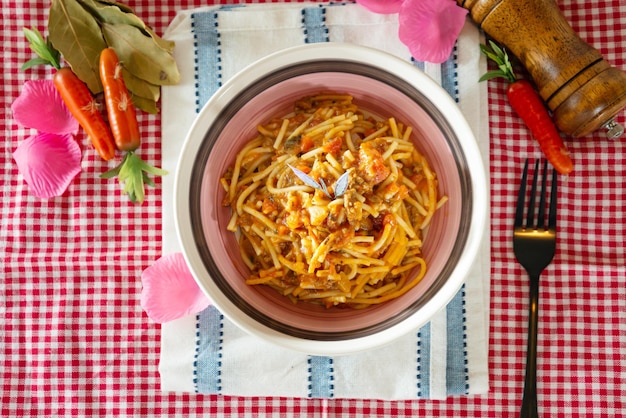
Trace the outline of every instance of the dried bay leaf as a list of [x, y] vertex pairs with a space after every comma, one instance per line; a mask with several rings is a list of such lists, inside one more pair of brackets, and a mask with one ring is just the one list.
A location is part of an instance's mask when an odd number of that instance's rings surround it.
[[175, 44], [173, 41], [167, 41], [160, 37], [142, 20], [137, 16], [131, 8], [123, 4], [112, 1], [98, 0], [78, 0], [84, 7], [92, 13], [97, 20], [101, 22], [126, 24], [137, 27], [147, 36], [152, 37], [157, 46], [169, 52], [173, 51]]
[[122, 3], [114, 1], [115, 0], [96, 0], [100, 3], [117, 7], [124, 12], [129, 13], [134, 13], [133, 9], [126, 5]]
[[146, 81], [135, 76], [131, 73], [124, 67], [124, 63], [122, 63], [122, 76], [124, 81], [127, 88], [133, 95], [140, 96], [144, 98], [153, 100], [154, 101], [158, 101], [160, 94], [160, 86], [150, 83]]
[[108, 45], [115, 49], [121, 62], [123, 62], [126, 69], [137, 77], [157, 85], [170, 85], [177, 84], [180, 80], [180, 75], [174, 58], [168, 51], [161, 48], [155, 48], [155, 43], [152, 37], [145, 36], [139, 28], [129, 25], [113, 23], [101, 23], [102, 32]]
[[145, 29], [152, 38], [157, 45], [168, 52], [171, 53], [173, 52], [175, 46], [175, 42], [173, 41], [166, 40], [157, 35], [153, 30], [153, 29], [146, 25]]
[[132, 101], [135, 106], [136, 107], [148, 113], [156, 114], [160, 110], [157, 108], [156, 101], [146, 98], [138, 96], [133, 96]]
[[80, 79], [87, 84], [92, 93], [96, 94], [103, 90], [98, 71], [99, 53], [107, 47], [98, 23], [94, 17], [89, 13], [75, 0], [52, 0], [49, 13], [48, 28], [48, 37], [54, 48], [60, 52], [65, 60]]
[[124, 11], [117, 6], [107, 2], [103, 2], [95, 0], [78, 0], [78, 2], [98, 20], [102, 22], [128, 24], [142, 29], [145, 27], [145, 23], [137, 16], [133, 13]]
[[164, 39], [157, 35], [150, 26], [146, 25], [140, 18], [138, 18], [132, 9], [124, 4], [113, 1], [101, 0], [79, 0], [87, 4], [91, 4], [94, 10], [98, 13], [100, 21], [111, 23], [125, 23], [136, 27], [143, 31], [146, 36], [152, 37], [157, 46], [171, 53], [174, 49], [175, 43]]
[[[175, 47], [175, 43], [173, 41], [169, 41], [162, 38], [155, 33], [151, 27], [147, 25], [143, 21], [141, 26], [136, 26], [145, 31], [148, 35], [152, 37], [155, 42], [159, 47], [164, 49], [171, 53]], [[134, 14], [133, 9], [124, 4], [118, 2], [107, 0], [94, 0], [97, 2], [103, 4], [117, 7], [123, 12], [130, 14]]]

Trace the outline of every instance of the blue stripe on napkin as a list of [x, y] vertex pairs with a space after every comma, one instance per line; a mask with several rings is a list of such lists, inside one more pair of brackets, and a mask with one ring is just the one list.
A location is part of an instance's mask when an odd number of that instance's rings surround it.
[[308, 379], [309, 383], [308, 388], [309, 390], [308, 397], [313, 398], [333, 398], [333, 392], [333, 360], [331, 357], [319, 356], [309, 356], [307, 361], [308, 365]]
[[[221, 67], [221, 48], [218, 21], [219, 13], [223, 8], [215, 11], [194, 13], [192, 17], [192, 31], [194, 35], [196, 87], [196, 113], [200, 110], [208, 100], [222, 84]], [[221, 393], [221, 370], [223, 315], [215, 308], [211, 306], [197, 316], [197, 353], [195, 365], [195, 381], [197, 393]], [[449, 396], [469, 393], [468, 378], [466, 330], [465, 317], [465, 292], [463, 286], [447, 307], [446, 391]], [[431, 326], [429, 322], [416, 333], [416, 397], [421, 398], [429, 398], [431, 394]], [[333, 361], [331, 357], [309, 356], [307, 361], [308, 369], [308, 396], [314, 398], [333, 398], [333, 386], [334, 376]], [[325, 24], [326, 7], [302, 8], [302, 29], [305, 43], [329, 42], [329, 31]], [[441, 65], [441, 85], [458, 103], [458, 96], [456, 52], [448, 60]], [[424, 63], [412, 59], [412, 64], [424, 71]]]
[[446, 307], [447, 315], [447, 332], [446, 385], [447, 393], [451, 395], [458, 394], [465, 394], [469, 392], [467, 362], [467, 350], [465, 316], [465, 291], [464, 286], [461, 289]]
[[[308, 396], [314, 398], [332, 398], [332, 382], [333, 378], [332, 357], [311, 356], [308, 358], [309, 370], [309, 391]], [[302, 24], [306, 43], [311, 43], [328, 42], [328, 29], [325, 24], [325, 7], [310, 7], [302, 9]]]
[[222, 84], [221, 75], [221, 45], [217, 19], [219, 14], [217, 12], [208, 12], [196, 13], [192, 15], [192, 31], [194, 35], [195, 56], [196, 98], [196, 114], [200, 111], [204, 105], [208, 100]]
[[[467, 346], [465, 316], [465, 286], [464, 284], [446, 308], [447, 316], [446, 391], [450, 395], [465, 394], [469, 392], [469, 379], [467, 365]], [[451, 56], [441, 66], [441, 85], [456, 102], [459, 102], [458, 78], [457, 69], [457, 54], [455, 46]]]
[[328, 42], [328, 29], [325, 24], [325, 15], [326, 7], [311, 7], [302, 9], [302, 24], [304, 28], [305, 42], [309, 43]]
[[198, 314], [196, 326], [197, 330], [197, 336], [195, 369], [195, 380], [196, 392], [201, 393], [220, 393], [221, 389], [221, 370], [222, 344], [223, 316], [214, 306], [210, 306]]
[[459, 101], [459, 96], [457, 74], [457, 67], [456, 60], [457, 56], [455, 47], [455, 49], [451, 55], [446, 61], [441, 64], [441, 85], [448, 93], [458, 104]]
[[[469, 393], [469, 380], [467, 362], [467, 351], [465, 313], [465, 294], [463, 286], [446, 308], [447, 323], [446, 336], [446, 394], [451, 395], [465, 394]], [[424, 326], [418, 334], [418, 398], [430, 398], [430, 380], [431, 331], [430, 323]], [[441, 85], [458, 104], [459, 100], [456, 45], [453, 54], [440, 66], [441, 76]], [[421, 70], [425, 72], [425, 63], [411, 58], [412, 64]]]
[[418, 386], [418, 398], [430, 398], [430, 342], [431, 326], [430, 322], [421, 328], [418, 334], [417, 382]]
[[[309, 356], [308, 361], [309, 368], [308, 369], [309, 390], [308, 397], [315, 398], [330, 398], [333, 396], [332, 391], [333, 371], [332, 364], [333, 361], [331, 357], [317, 356]], [[302, 9], [302, 24], [306, 43], [310, 43], [329, 42], [328, 29], [325, 24], [326, 7], [308, 7]]]

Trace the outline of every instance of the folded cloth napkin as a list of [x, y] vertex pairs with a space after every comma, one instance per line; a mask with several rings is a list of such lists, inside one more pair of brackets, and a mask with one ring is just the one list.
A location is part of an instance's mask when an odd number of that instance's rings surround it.
[[[160, 369], [162, 390], [246, 396], [270, 396], [399, 400], [404, 399], [442, 399], [449, 395], [485, 393], [488, 389], [487, 359], [489, 274], [489, 234], [486, 229], [483, 249], [463, 287], [449, 305], [419, 331], [383, 348], [354, 355], [334, 357], [309, 356], [272, 345], [240, 330], [226, 319], [213, 305], [199, 314], [163, 324]], [[486, 66], [479, 52], [480, 32], [468, 20], [452, 56], [445, 64], [437, 65], [413, 61], [406, 47], [398, 41], [397, 16], [372, 14], [356, 4], [330, 4], [284, 3], [222, 7], [207, 7], [180, 12], [167, 29], [165, 37], [176, 42], [175, 56], [182, 76], [180, 85], [164, 88], [162, 97], [163, 167], [174, 173], [186, 132], [203, 105], [222, 83], [248, 64], [278, 50], [310, 42], [348, 42], [381, 49], [410, 61], [442, 84], [458, 102], [479, 140], [486, 162], [488, 157], [486, 93], [477, 81]], [[180, 251], [173, 223], [173, 176], [165, 176], [163, 183], [163, 250], [165, 254]]]

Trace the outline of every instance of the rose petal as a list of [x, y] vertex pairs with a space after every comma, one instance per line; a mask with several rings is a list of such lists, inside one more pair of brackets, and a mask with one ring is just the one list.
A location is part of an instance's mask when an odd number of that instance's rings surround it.
[[455, 0], [405, 0], [399, 13], [399, 38], [409, 49], [414, 58], [421, 61], [427, 61], [435, 63], [442, 63], [449, 57], [453, 47], [465, 22], [465, 17], [468, 10], [458, 6]]
[[357, 4], [358, 3], [372, 12], [376, 13], [385, 14], [389, 14], [398, 13], [402, 4], [404, 0], [357, 0]]
[[60, 95], [56, 89], [52, 80], [32, 80], [25, 82], [22, 91], [11, 107], [14, 119], [21, 125], [27, 128], [32, 128], [42, 132], [46, 132], [56, 134], [76, 134], [79, 127], [78, 123], [68, 110]]
[[70, 134], [60, 135], [40, 132], [35, 136], [30, 137], [23, 141], [13, 153], [19, 171], [28, 185], [32, 194], [40, 198], [49, 198], [62, 195], [73, 179], [81, 170], [81, 151], [79, 146]]
[[181, 252], [163, 256], [143, 272], [141, 278], [143, 287], [141, 294], [141, 306], [150, 318], [157, 323], [164, 323], [188, 315], [197, 313], [209, 306], [210, 302], [195, 281]]

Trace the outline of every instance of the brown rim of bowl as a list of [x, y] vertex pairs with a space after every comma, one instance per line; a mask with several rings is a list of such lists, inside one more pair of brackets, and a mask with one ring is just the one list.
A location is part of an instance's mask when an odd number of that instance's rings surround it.
[[[261, 324], [278, 332], [297, 338], [322, 341], [335, 341], [359, 338], [378, 333], [403, 321], [417, 311], [442, 288], [462, 254], [469, 235], [473, 208], [471, 177], [461, 144], [452, 127], [436, 106], [408, 82], [379, 68], [347, 60], [338, 60], [334, 59], [304, 62], [278, 69], [270, 74], [260, 77], [239, 93], [222, 109], [206, 133], [193, 164], [189, 186], [189, 218], [196, 248], [210, 277], [225, 296], [246, 315]], [[201, 215], [201, 201], [202, 177], [212, 149], [221, 132], [231, 118], [248, 102], [255, 96], [273, 85], [297, 76], [319, 72], [340, 72], [360, 75], [374, 79], [389, 85], [407, 96], [426, 112], [443, 133], [455, 161], [460, 180], [461, 197], [465, 203], [461, 215], [457, 239], [453, 247], [449, 260], [433, 283], [422, 296], [396, 315], [376, 324], [348, 331], [330, 332], [313, 331], [284, 324], [258, 311], [242, 298], [229, 284], [219, 270], [210, 252], [203, 229]]]

